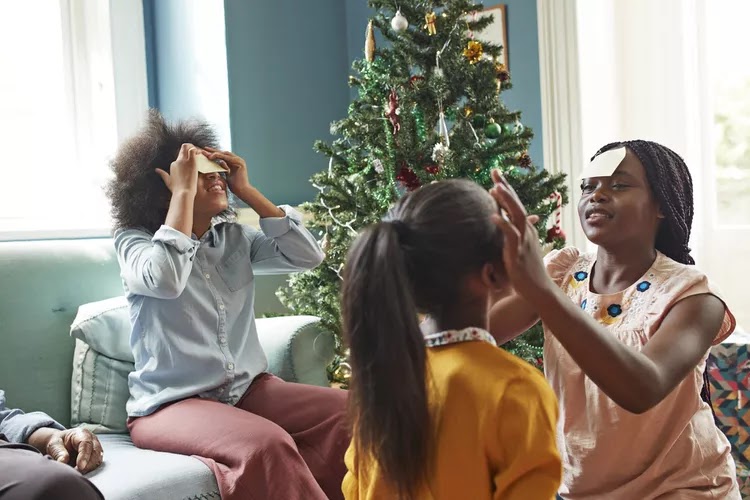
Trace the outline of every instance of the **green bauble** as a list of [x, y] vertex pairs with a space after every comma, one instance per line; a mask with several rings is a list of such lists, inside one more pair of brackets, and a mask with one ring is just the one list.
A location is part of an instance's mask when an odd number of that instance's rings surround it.
[[502, 135], [505, 137], [510, 137], [516, 134], [516, 125], [513, 121], [509, 123], [504, 123], [502, 126]]
[[513, 122], [507, 122], [502, 125], [502, 133], [503, 137], [511, 137], [519, 134], [523, 132], [524, 128], [520, 121]]
[[496, 139], [500, 138], [502, 134], [502, 130], [501, 126], [494, 122], [491, 122], [485, 127], [484, 132], [486, 137], [490, 139]]

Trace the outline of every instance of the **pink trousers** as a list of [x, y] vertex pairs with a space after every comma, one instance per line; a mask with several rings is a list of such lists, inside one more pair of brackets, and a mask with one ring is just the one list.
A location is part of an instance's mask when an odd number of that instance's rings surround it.
[[289, 383], [269, 374], [258, 376], [235, 407], [215, 401], [193, 398], [167, 405], [150, 415], [129, 420], [128, 425], [133, 443], [138, 447], [193, 456], [203, 461], [214, 473], [223, 500], [256, 499], [303, 500], [343, 498], [341, 485], [346, 469], [342, 458], [350, 441], [345, 417], [347, 392], [343, 390]]

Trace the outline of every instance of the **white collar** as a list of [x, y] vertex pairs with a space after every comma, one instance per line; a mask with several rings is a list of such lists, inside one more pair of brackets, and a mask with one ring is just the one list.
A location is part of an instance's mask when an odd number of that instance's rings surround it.
[[427, 347], [434, 347], [447, 345], [457, 343], [472, 341], [482, 341], [498, 346], [495, 340], [489, 332], [483, 329], [474, 327], [469, 327], [461, 330], [450, 330], [434, 333], [424, 335], [425, 343]]

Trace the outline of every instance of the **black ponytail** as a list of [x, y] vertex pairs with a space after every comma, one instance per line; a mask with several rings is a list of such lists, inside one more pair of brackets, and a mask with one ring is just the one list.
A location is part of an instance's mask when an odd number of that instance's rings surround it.
[[350, 387], [350, 399], [356, 418], [358, 456], [371, 455], [380, 466], [382, 473], [403, 498], [412, 498], [423, 480], [428, 462], [431, 429], [425, 380], [425, 345], [420, 329], [408, 271], [400, 245], [397, 224], [382, 222], [365, 231], [352, 248], [347, 264], [347, 270], [343, 290], [343, 313], [353, 371]]
[[438, 322], [466, 300], [460, 293], [465, 277], [490, 262], [502, 265], [502, 237], [490, 217], [499, 211], [492, 197], [477, 184], [464, 180], [450, 180], [427, 185], [403, 197], [384, 221], [365, 230], [352, 246], [345, 266], [342, 293], [343, 331], [349, 347], [352, 370], [350, 385], [350, 407], [357, 460], [372, 458], [380, 468], [380, 473], [400, 498], [415, 498], [432, 467], [432, 440], [434, 424], [429, 411], [428, 391], [429, 375], [426, 364], [427, 352], [418, 322], [418, 313], [427, 313]]

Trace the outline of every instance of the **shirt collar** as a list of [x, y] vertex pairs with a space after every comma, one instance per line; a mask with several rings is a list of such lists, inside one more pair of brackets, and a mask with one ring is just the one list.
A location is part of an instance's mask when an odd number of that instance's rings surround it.
[[437, 347], [456, 343], [472, 341], [482, 341], [498, 346], [495, 340], [489, 332], [483, 329], [474, 327], [470, 327], [460, 330], [450, 330], [424, 335], [425, 343], [427, 347]]
[[199, 241], [203, 244], [208, 244], [213, 247], [217, 247], [218, 237], [218, 232], [216, 229], [216, 225], [212, 224], [203, 236], [199, 238], [193, 233], [192, 238]]

